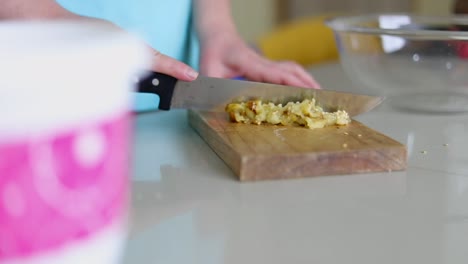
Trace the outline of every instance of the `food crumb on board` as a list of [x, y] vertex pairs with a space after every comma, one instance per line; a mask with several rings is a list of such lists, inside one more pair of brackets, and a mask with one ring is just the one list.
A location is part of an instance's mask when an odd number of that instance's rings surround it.
[[344, 135], [349, 135], [349, 133], [348, 132], [344, 132]]
[[284, 130], [286, 130], [286, 128], [282, 128], [280, 129], [276, 129], [273, 131], [274, 135], [280, 139], [281, 141], [285, 141], [287, 139], [283, 136], [282, 136], [280, 132]]
[[362, 134], [358, 134], [358, 137], [362, 137]]
[[347, 148], [348, 146], [349, 145], [345, 143], [341, 146], [344, 148]]
[[420, 154], [427, 154], [429, 152], [425, 150], [420, 152], [422, 153]]

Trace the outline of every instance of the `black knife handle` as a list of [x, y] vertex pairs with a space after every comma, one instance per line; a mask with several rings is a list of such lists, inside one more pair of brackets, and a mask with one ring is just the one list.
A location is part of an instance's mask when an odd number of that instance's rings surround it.
[[137, 92], [142, 93], [150, 93], [158, 95], [160, 100], [158, 108], [161, 110], [170, 110], [172, 98], [175, 87], [178, 80], [171, 76], [165, 74], [153, 72], [150, 72], [144, 76], [142, 79], [138, 81], [137, 88]]

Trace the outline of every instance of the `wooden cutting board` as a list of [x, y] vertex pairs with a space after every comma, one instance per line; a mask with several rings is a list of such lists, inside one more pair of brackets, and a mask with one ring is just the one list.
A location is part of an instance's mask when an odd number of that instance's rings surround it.
[[314, 176], [335, 175], [375, 172], [385, 172], [403, 170], [407, 167], [407, 156], [406, 147], [400, 143], [354, 120], [349, 125], [340, 127], [336, 126], [313, 130], [301, 127], [291, 127], [267, 125], [254, 125], [233, 123], [229, 121], [227, 113], [217, 112], [204, 112], [188, 110], [188, 117], [189, 123], [226, 164], [231, 168], [241, 181], [295, 178]]

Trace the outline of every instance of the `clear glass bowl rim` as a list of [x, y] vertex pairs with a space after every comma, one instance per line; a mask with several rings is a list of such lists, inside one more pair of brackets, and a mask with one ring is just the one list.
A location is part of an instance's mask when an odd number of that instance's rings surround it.
[[399, 29], [375, 27], [370, 27], [360, 26], [359, 24], [378, 21], [381, 16], [394, 16], [407, 17], [411, 20], [410, 25], [413, 21], [420, 25], [461, 25], [468, 26], [468, 16], [457, 15], [441, 16], [418, 15], [407, 13], [378, 13], [376, 14], [340, 16], [336, 16], [325, 20], [325, 24], [336, 32], [357, 33], [372, 35], [384, 35], [397, 36], [409, 38], [439, 39], [442, 40], [468, 40], [468, 31], [453, 31], [429, 29]]

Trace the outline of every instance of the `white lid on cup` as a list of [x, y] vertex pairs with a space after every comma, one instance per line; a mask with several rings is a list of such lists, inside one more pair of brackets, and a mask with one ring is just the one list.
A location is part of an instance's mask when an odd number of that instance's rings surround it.
[[59, 21], [31, 21], [27, 22], [13, 21], [0, 23], [0, 140], [10, 135], [35, 134], [67, 128], [83, 122], [90, 122], [119, 114], [129, 110], [136, 76], [150, 64], [146, 48], [142, 41], [134, 36], [110, 24], [88, 20], [63, 20]]

